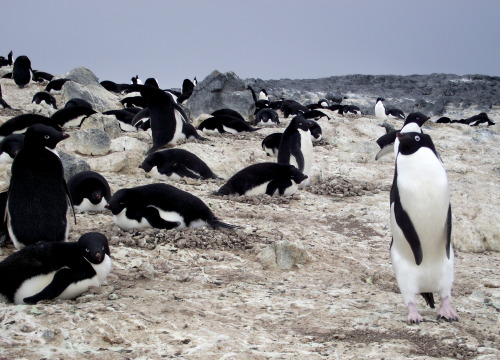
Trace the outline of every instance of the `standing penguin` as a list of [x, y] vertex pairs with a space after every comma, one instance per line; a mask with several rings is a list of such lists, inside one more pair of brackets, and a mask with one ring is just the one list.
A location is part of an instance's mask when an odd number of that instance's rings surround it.
[[437, 313], [438, 319], [443, 318], [449, 321], [458, 320], [457, 316], [450, 306], [451, 289], [453, 280], [453, 272], [454, 256], [451, 244], [451, 217], [450, 194], [446, 172], [437, 154], [430, 135], [414, 132], [396, 134], [400, 142], [395, 165], [395, 173], [390, 195], [391, 227], [392, 232], [391, 255], [392, 265], [399, 287], [409, 311], [408, 318], [409, 323], [418, 323], [424, 319], [417, 311], [415, 296], [420, 293], [433, 309], [434, 305], [433, 292], [437, 292], [442, 300]]
[[14, 62], [13, 69], [13, 78], [15, 82], [19, 87], [19, 88], [23, 88], [27, 85], [32, 81], [32, 74], [31, 63], [30, 59], [26, 56], [23, 55], [16, 58]]
[[[310, 128], [316, 124], [315, 121], [306, 119], [301, 115], [297, 115], [292, 120], [283, 133], [278, 152], [277, 158], [277, 163], [289, 164], [293, 165], [310, 178], [313, 159], [313, 149]], [[303, 184], [306, 185], [310, 182], [308, 178]]]
[[385, 119], [389, 118], [396, 119], [405, 119], [405, 116], [403, 111], [399, 109], [394, 108], [386, 109], [383, 103], [386, 100], [383, 98], [377, 98], [375, 106], [375, 116], [378, 118]]
[[28, 128], [25, 134], [24, 145], [15, 158], [12, 165], [12, 175], [8, 192], [7, 209], [7, 226], [9, 235], [17, 249], [41, 241], [66, 241], [69, 228], [67, 217], [69, 192], [63, 175], [63, 167], [60, 159], [54, 149], [60, 141], [66, 139], [69, 135], [64, 134], [46, 125], [37, 124]]
[[[183, 139], [189, 139], [194, 138], [202, 140], [205, 139], [199, 135], [194, 127], [188, 122], [188, 118], [184, 111], [170, 95], [159, 89], [149, 85], [143, 85], [140, 91], [146, 102], [147, 109], [142, 110], [148, 112], [150, 120], [153, 141], [153, 145], [148, 154], [153, 152], [165, 145], [174, 145], [179, 141]], [[137, 114], [138, 118], [142, 111]]]

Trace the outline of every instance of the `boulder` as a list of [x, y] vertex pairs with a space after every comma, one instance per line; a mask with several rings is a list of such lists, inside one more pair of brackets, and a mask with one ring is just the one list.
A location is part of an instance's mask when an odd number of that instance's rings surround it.
[[122, 136], [112, 140], [111, 143], [111, 152], [127, 151], [131, 150], [139, 154], [146, 154], [150, 147], [147, 143], [132, 137], [128, 136]]
[[218, 110], [224, 108], [228, 108], [237, 111], [248, 121], [252, 120], [255, 107], [251, 92], [247, 88], [246, 84], [233, 72], [222, 73], [218, 71], [214, 71], [197, 85], [185, 106], [186, 111], [191, 120], [196, 120], [200, 115]]
[[144, 155], [132, 150], [128, 150], [126, 151], [116, 152], [103, 156], [88, 158], [87, 160], [92, 170], [99, 172], [111, 172], [131, 174], [136, 174], [142, 172], [138, 167], [144, 159]]
[[83, 122], [80, 127], [81, 130], [88, 129], [98, 129], [106, 132], [111, 139], [114, 139], [122, 136], [122, 132], [117, 120], [114, 116], [110, 115], [103, 115], [99, 113], [90, 116], [86, 118]]
[[107, 133], [102, 130], [96, 129], [87, 129], [83, 130], [78, 130], [74, 132], [68, 140], [66, 145], [66, 149], [85, 155], [103, 155], [107, 154], [110, 150], [111, 140]]
[[109, 110], [124, 108], [119, 102], [118, 97], [105, 89], [99, 82], [98, 79], [90, 70], [83, 67], [79, 67], [72, 70], [63, 77], [73, 80], [67, 82], [63, 85], [62, 92], [64, 103], [73, 98], [80, 98], [89, 102], [95, 111], [103, 112]]
[[65, 152], [58, 151], [64, 170], [64, 178], [68, 181], [74, 175], [82, 171], [90, 171], [90, 165], [82, 159], [74, 156]]

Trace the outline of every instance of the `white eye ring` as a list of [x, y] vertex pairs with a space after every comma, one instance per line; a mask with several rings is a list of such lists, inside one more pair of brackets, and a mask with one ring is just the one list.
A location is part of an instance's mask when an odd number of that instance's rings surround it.
[[420, 136], [416, 135], [418, 136], [415, 136], [415, 139], [417, 142], [420, 141]]
[[90, 251], [87, 247], [86, 250], [85, 248], [86, 252], [90, 252]]
[[49, 139], [51, 137], [49, 135], [45, 135], [44, 137], [45, 139]]

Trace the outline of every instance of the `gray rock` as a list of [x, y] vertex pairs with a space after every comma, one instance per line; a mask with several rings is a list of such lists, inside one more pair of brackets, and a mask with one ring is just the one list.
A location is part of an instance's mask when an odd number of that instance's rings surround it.
[[90, 116], [86, 118], [83, 122], [80, 127], [81, 130], [88, 129], [98, 129], [106, 132], [111, 139], [115, 139], [123, 135], [118, 122], [115, 117], [110, 115], [103, 115], [98, 113]]
[[245, 118], [249, 121], [253, 118], [253, 114], [255, 110], [255, 105], [251, 93], [247, 88], [245, 82], [238, 77], [234, 72], [221, 73], [218, 71], [214, 71], [197, 85], [185, 106], [186, 111], [192, 120], [197, 119], [200, 115], [209, 113], [224, 108], [232, 109], [239, 112]]
[[91, 169], [89, 164], [83, 160], [70, 154], [63, 152], [59, 150], [58, 153], [60, 157], [64, 170], [64, 176], [67, 182], [74, 175], [82, 171], [87, 171]]
[[305, 264], [311, 261], [311, 257], [306, 250], [299, 246], [288, 241], [280, 241], [269, 245], [258, 255], [258, 260], [264, 269], [277, 269], [288, 270], [299, 264]]
[[108, 91], [99, 83], [98, 79], [90, 70], [83, 67], [79, 67], [72, 70], [63, 77], [73, 80], [67, 82], [63, 85], [62, 92], [64, 103], [73, 98], [80, 98], [89, 102], [92, 106], [94, 110], [101, 112], [114, 109], [120, 109], [122, 107], [117, 96]]
[[102, 130], [98, 129], [86, 129], [84, 130], [78, 130], [74, 132], [72, 136], [68, 139], [67, 149], [71, 149], [76, 152], [85, 155], [106, 155], [110, 150], [111, 140], [108, 134]]

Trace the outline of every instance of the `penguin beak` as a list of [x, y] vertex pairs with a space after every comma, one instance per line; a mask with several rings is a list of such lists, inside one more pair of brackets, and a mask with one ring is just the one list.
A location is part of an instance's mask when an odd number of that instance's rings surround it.
[[101, 259], [101, 255], [98, 251], [95, 255], [95, 257], [100, 263]]
[[402, 136], [403, 135], [399, 132], [397, 132], [396, 135], [397, 139], [400, 140], [401, 140]]
[[104, 206], [106, 209], [110, 209], [110, 207], [109, 203]]
[[62, 136], [62, 140], [61, 141], [66, 139], [70, 137], [70, 135], [69, 134], [63, 133]]

